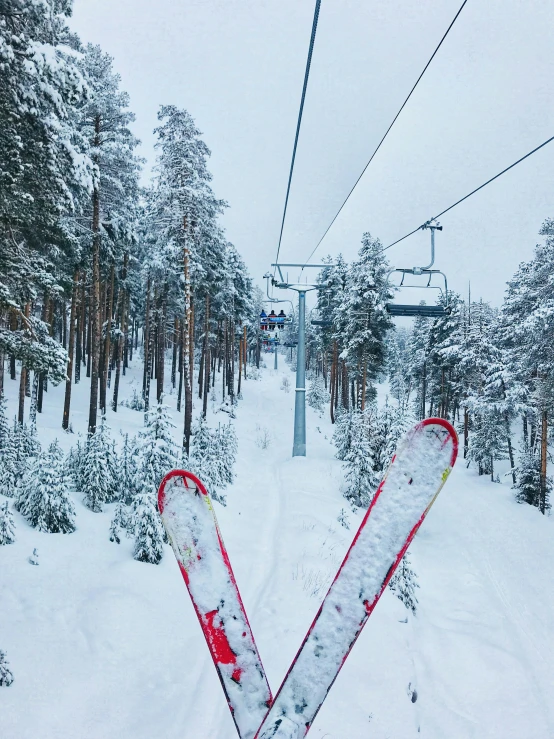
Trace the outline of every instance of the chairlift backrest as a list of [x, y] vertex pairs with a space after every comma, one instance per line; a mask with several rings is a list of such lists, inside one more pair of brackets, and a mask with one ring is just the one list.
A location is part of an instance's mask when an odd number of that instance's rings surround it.
[[[405, 305], [390, 303], [386, 304], [386, 309], [390, 316], [402, 316], [413, 317], [418, 316], [434, 318], [442, 317], [451, 313], [451, 308], [448, 303], [448, 285], [446, 275], [441, 271], [433, 268], [435, 257], [435, 231], [443, 229], [437, 222], [431, 221], [423, 225], [421, 229], [431, 229], [431, 260], [429, 264], [424, 267], [400, 268], [393, 269], [389, 273], [387, 280], [393, 272], [398, 272], [402, 274], [402, 279], [400, 283], [399, 288], [407, 287], [425, 289], [439, 289], [444, 297], [445, 305]], [[407, 273], [415, 276], [428, 275], [427, 285], [404, 285], [404, 280]], [[438, 286], [430, 285], [434, 274], [441, 275], [444, 280], [444, 292]]]

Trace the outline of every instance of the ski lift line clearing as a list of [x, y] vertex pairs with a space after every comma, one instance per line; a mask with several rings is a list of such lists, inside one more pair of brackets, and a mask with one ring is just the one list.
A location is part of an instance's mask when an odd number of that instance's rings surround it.
[[[387, 274], [387, 282], [393, 273], [402, 273], [402, 278], [398, 288], [408, 287], [422, 289], [438, 289], [444, 297], [445, 305], [422, 305], [387, 303], [386, 310], [392, 317], [418, 317], [416, 316], [435, 318], [443, 317], [450, 314], [452, 309], [449, 304], [447, 276], [440, 270], [432, 268], [435, 261], [435, 231], [442, 231], [442, 226], [434, 219], [425, 224], [421, 228], [431, 230], [431, 256], [430, 263], [423, 267], [401, 268], [394, 268]], [[428, 275], [427, 285], [404, 285], [406, 273], [416, 276]], [[444, 291], [438, 286], [430, 284], [434, 275], [441, 275], [444, 281]]]

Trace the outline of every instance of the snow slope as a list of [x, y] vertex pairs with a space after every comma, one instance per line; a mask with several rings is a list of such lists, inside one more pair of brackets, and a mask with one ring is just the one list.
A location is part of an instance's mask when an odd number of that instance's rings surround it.
[[[323, 739], [493, 739], [549, 739], [554, 736], [554, 593], [550, 585], [554, 565], [553, 520], [513, 501], [509, 487], [480, 479], [460, 461], [409, 551], [420, 581], [418, 616], [414, 616], [387, 590], [327, 698], [309, 735]], [[130, 540], [110, 544], [107, 533], [114, 506], [97, 515], [87, 510], [76, 495], [78, 531], [68, 536], [37, 533], [16, 513], [17, 543], [0, 548], [0, 648], [6, 648], [16, 682], [0, 691], [0, 734], [3, 739], [152, 739], [231, 739], [236, 733], [188, 595], [169, 545], [160, 567], [133, 561]], [[294, 393], [280, 390], [281, 375], [293, 376], [281, 360], [281, 370], [263, 370], [261, 381], [247, 380], [235, 422], [239, 443], [236, 483], [227, 492], [228, 508], [216, 507], [217, 516], [271, 686], [274, 694], [305, 634], [362, 516], [350, 514], [350, 532], [338, 525], [337, 516], [346, 504], [339, 491], [342, 464], [333, 458], [330, 422], [308, 408], [308, 458], [291, 459]], [[61, 431], [61, 388], [51, 388], [45, 398], [45, 413], [38, 419], [42, 442], [58, 437], [66, 449], [77, 440]], [[142, 414], [122, 407], [117, 414], [107, 413], [114, 435], [120, 428], [134, 433], [142, 426]], [[76, 432], [86, 429], [87, 383], [75, 387], [73, 426]], [[266, 428], [272, 436], [267, 450], [255, 444]], [[15, 409], [16, 385], [7, 379], [10, 408]], [[122, 397], [131, 396], [132, 371], [123, 381]], [[26, 561], [37, 546], [41, 564], [35, 568]], [[210, 424], [228, 420], [210, 410]], [[175, 412], [177, 439], [183, 421]]]

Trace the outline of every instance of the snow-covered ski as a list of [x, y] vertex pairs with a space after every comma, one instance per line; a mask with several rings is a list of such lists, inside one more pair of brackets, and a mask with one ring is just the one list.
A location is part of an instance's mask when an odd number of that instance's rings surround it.
[[455, 429], [444, 419], [427, 419], [414, 427], [401, 442], [364, 518], [349, 550], [256, 736], [257, 739], [300, 739], [307, 734], [323, 702], [362, 629], [445, 482], [456, 460], [458, 445]]
[[238, 732], [241, 739], [252, 739], [266, 714], [271, 701], [270, 690], [219, 529], [211, 501], [201, 481], [191, 473], [183, 470], [174, 470], [165, 477], [160, 485], [158, 497], [160, 514], [192, 601], [222, 685]]

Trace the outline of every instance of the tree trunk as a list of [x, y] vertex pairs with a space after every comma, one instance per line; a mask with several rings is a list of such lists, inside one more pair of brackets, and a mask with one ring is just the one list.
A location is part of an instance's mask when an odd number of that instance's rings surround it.
[[[29, 418], [30, 422], [33, 427], [36, 427], [37, 405], [38, 394], [39, 374], [35, 371], [33, 374], [33, 378], [31, 400]], [[0, 395], [1, 398], [1, 392]]]
[[75, 340], [76, 328], [77, 296], [79, 288], [79, 272], [77, 268], [74, 274], [74, 278], [71, 303], [69, 330], [69, 340], [68, 355], [67, 372], [62, 427], [66, 431], [69, 426], [69, 419], [71, 399], [73, 364]]
[[243, 328], [243, 347], [244, 355], [243, 359], [244, 373], [244, 378], [246, 381], [247, 377], [247, 328], [245, 325]]
[[[24, 419], [24, 410], [26, 386], [27, 373], [28, 371], [23, 362], [22, 362], [20, 379], [19, 396], [18, 419], [19, 423], [23, 425]], [[30, 304], [29, 302], [25, 305], [24, 312], [25, 318], [29, 318], [30, 312]]]
[[80, 380], [80, 373], [82, 357], [82, 338], [83, 316], [83, 293], [82, 284], [78, 284], [78, 289], [79, 297], [77, 301], [78, 305], [77, 312], [77, 316], [75, 340], [76, 342], [75, 347], [74, 380], [75, 384], [78, 384]]
[[[241, 396], [241, 389], [242, 367], [242, 356], [243, 352], [242, 347], [242, 338], [239, 338], [238, 357], [238, 378], [237, 393], [237, 397], [240, 398]], [[277, 350], [277, 346], [275, 346], [275, 353]]]
[[199, 396], [203, 401], [203, 416], [206, 417], [207, 403], [207, 393], [209, 385], [209, 327], [210, 299], [208, 293], [205, 298], [205, 315], [204, 336], [202, 354], [199, 375]]
[[[11, 353], [10, 358], [10, 378], [15, 381], [16, 378], [16, 362], [15, 355]], [[14, 309], [10, 313], [10, 331], [16, 331], [18, 323], [17, 320], [17, 315]]]
[[426, 367], [426, 360], [423, 364], [422, 387], [422, 395], [421, 416], [421, 420], [425, 419], [426, 415], [426, 378], [427, 380], [426, 372], [427, 368]]
[[[92, 297], [91, 366], [91, 382], [88, 430], [89, 434], [94, 434], [97, 426], [98, 393], [99, 385], [99, 357], [101, 338], [100, 313], [100, 201], [99, 183], [95, 183], [93, 194], [93, 220], [92, 224], [93, 238], [92, 283]], [[95, 120], [95, 130], [94, 147], [100, 147], [100, 115], [96, 115]]]
[[468, 454], [469, 448], [469, 412], [467, 408], [464, 408], [464, 452], [463, 454], [465, 460]]
[[105, 323], [106, 327], [106, 334], [104, 344], [103, 367], [101, 383], [101, 409], [105, 414], [107, 403], [107, 392], [109, 369], [110, 366], [112, 323], [114, 296], [115, 282], [115, 267], [113, 262], [110, 269], [110, 279], [109, 294], [106, 301], [107, 304], [106, 309]]
[[547, 487], [547, 439], [548, 425], [547, 410], [542, 410], [541, 427], [541, 461], [540, 484], [540, 512], [544, 515], [546, 511]]
[[165, 370], [165, 355], [167, 307], [166, 288], [164, 285], [161, 298], [162, 303], [160, 315], [158, 323], [158, 329], [157, 370], [157, 402], [160, 403], [163, 397]]
[[363, 365], [362, 387], [361, 396], [361, 410], [363, 411], [365, 410], [366, 398], [367, 374], [367, 360], [365, 357]]
[[178, 388], [177, 411], [181, 412], [182, 396], [183, 383], [184, 363], [184, 340], [183, 319], [179, 323], [179, 383]]
[[[114, 387], [111, 406], [113, 411], [117, 413], [118, 403], [118, 398], [121, 370], [121, 366], [124, 352], [124, 348], [127, 338], [127, 291], [123, 286], [120, 288], [118, 313], [119, 317], [119, 329], [116, 346], [115, 371]], [[125, 253], [122, 274], [121, 273], [122, 285], [125, 285], [127, 275], [128, 257], [128, 253]]]
[[144, 341], [143, 352], [144, 358], [143, 381], [143, 397], [145, 404], [145, 413], [149, 407], [150, 378], [150, 322], [150, 304], [151, 300], [150, 295], [151, 291], [150, 284], [150, 276], [147, 277], [147, 289], [145, 315]]
[[171, 381], [173, 391], [176, 387], [176, 375], [177, 363], [178, 339], [178, 321], [177, 316], [174, 316], [173, 338], [172, 353]]
[[190, 253], [187, 236], [187, 221], [185, 217], [184, 224], [185, 237], [183, 258], [185, 298], [184, 334], [183, 377], [184, 381], [185, 399], [183, 445], [183, 449], [187, 457], [189, 456], [192, 419], [192, 378], [191, 355], [191, 328], [192, 316], [191, 293], [190, 270]]
[[515, 464], [513, 448], [511, 438], [511, 434], [510, 423], [507, 412], [504, 415], [504, 421], [506, 430], [507, 438], [508, 450], [511, 472], [513, 484], [515, 485], [516, 481]]
[[349, 410], [349, 400], [348, 391], [349, 387], [348, 376], [348, 371], [345, 359], [342, 362], [342, 374], [341, 378], [342, 384], [342, 404], [345, 410]]

